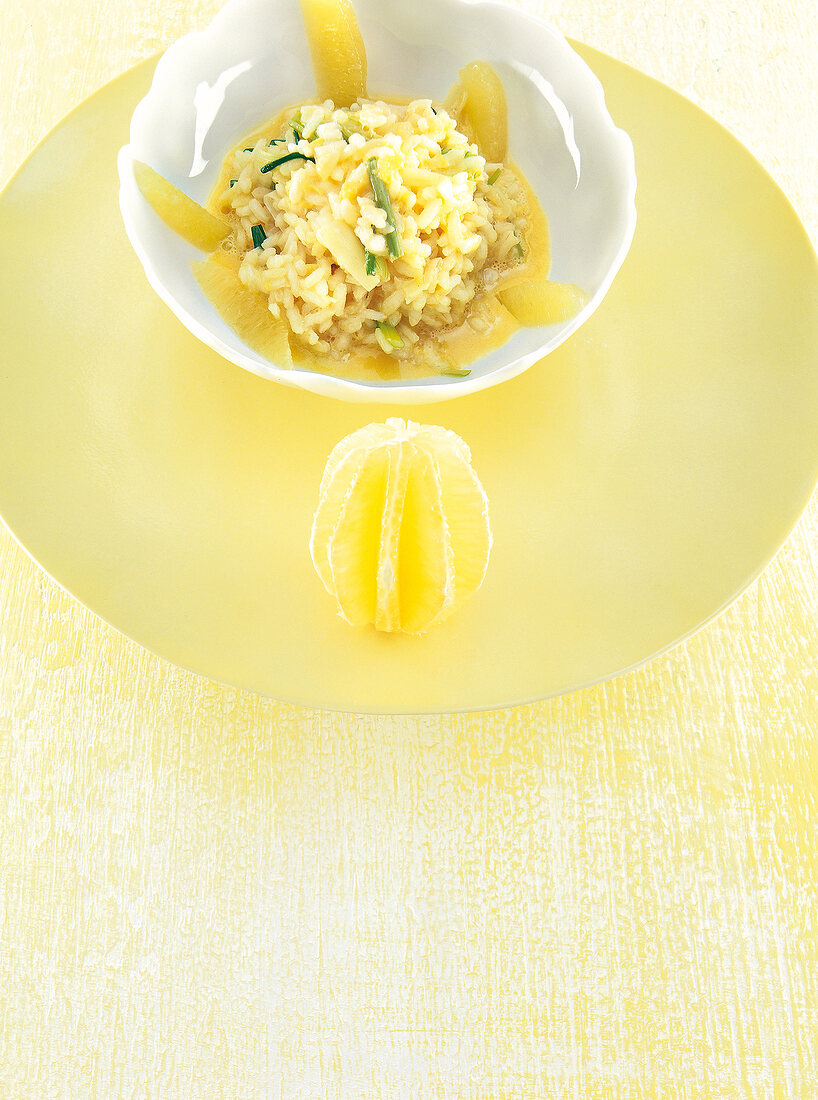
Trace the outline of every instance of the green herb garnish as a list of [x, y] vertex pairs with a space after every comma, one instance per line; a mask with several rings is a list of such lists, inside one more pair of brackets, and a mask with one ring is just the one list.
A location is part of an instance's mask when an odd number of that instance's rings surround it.
[[385, 281], [389, 275], [388, 268], [384, 257], [371, 252], [369, 249], [365, 249], [365, 271], [368, 276], [377, 275], [381, 281]]
[[452, 365], [448, 365], [441, 368], [440, 373], [443, 375], [457, 377], [466, 377], [471, 374], [471, 369], [465, 368], [459, 368]]
[[314, 158], [299, 152], [293, 152], [268, 163], [260, 169], [261, 173], [267, 173], [288, 162], [299, 159], [315, 163]]
[[405, 346], [404, 341], [395, 327], [385, 322], [376, 322], [376, 327], [387, 342], [395, 349], [400, 349]]
[[502, 167], [498, 167], [490, 174], [487, 180], [487, 184], [491, 185], [495, 184], [500, 175], [502, 171]]
[[395, 218], [388, 190], [384, 182], [378, 173], [377, 160], [373, 157], [368, 160], [367, 164], [369, 177], [376, 203], [386, 214], [389, 231], [385, 237], [390, 257], [394, 259], [400, 257], [403, 252], [397, 229]]
[[290, 120], [289, 125], [295, 135], [297, 140], [300, 140], [303, 132], [303, 122], [300, 111]]
[[355, 132], [366, 138], [367, 136], [366, 130], [368, 129], [358, 118], [352, 117], [349, 112], [353, 109], [351, 107], [347, 113], [345, 122], [338, 124], [345, 141], [349, 141], [350, 136]]
[[229, 186], [232, 188], [237, 182], [237, 180], [232, 178], [229, 182]]
[[261, 224], [256, 224], [251, 227], [251, 231], [253, 242], [255, 248], [260, 248], [266, 238], [266, 233]]

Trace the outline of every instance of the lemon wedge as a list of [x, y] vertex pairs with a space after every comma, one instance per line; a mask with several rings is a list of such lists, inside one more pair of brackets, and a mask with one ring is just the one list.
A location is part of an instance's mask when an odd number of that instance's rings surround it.
[[339, 441], [327, 460], [310, 538], [310, 550], [314, 566], [327, 591], [335, 597], [340, 615], [354, 626], [372, 624], [380, 631], [422, 634], [449, 616], [457, 606], [478, 589], [484, 579], [492, 543], [486, 494], [472, 467], [470, 449], [458, 435], [446, 429], [391, 417], [384, 424], [370, 424]]

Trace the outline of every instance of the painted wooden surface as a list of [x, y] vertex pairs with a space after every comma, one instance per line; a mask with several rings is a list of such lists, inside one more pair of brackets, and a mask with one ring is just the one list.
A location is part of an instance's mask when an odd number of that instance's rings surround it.
[[[118, 635], [64, 594], [0, 530], [0, 1094], [7, 1097], [813, 1097], [818, 1095], [818, 675], [818, 510], [814, 502], [770, 568], [721, 618], [663, 657], [618, 680], [540, 705], [455, 718], [370, 719], [303, 711], [222, 687], [167, 665]], [[783, 186], [813, 237], [818, 236], [818, 16], [811, 0], [615, 2], [520, 0], [522, 6], [552, 17], [564, 32], [629, 62], [687, 94], [737, 134]], [[68, 110], [112, 76], [204, 22], [218, 5], [210, 0], [125, 0], [121, 3], [2, 0], [0, 30], [0, 181]]]

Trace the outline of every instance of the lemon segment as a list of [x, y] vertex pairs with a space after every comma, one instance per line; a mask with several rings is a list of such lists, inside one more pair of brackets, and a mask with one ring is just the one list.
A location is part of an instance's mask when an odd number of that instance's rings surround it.
[[315, 514], [310, 537], [310, 551], [315, 569], [330, 594], [335, 594], [329, 562], [329, 543], [335, 529], [347, 495], [351, 490], [370, 451], [394, 438], [394, 432], [385, 424], [371, 424], [347, 436], [333, 448], [323, 473], [319, 493], [319, 504]]
[[453, 432], [436, 429], [434, 435], [418, 434], [415, 445], [426, 448], [436, 462], [441, 492], [441, 507], [446, 518], [455, 571], [455, 589], [458, 601], [464, 599], [477, 591], [484, 579], [492, 544], [486, 493], [471, 464], [471, 453], [465, 443]]
[[135, 180], [142, 195], [163, 221], [172, 229], [190, 243], [206, 252], [212, 252], [230, 231], [229, 225], [210, 213], [149, 166], [140, 161], [134, 161], [133, 166]]
[[342, 617], [352, 625], [363, 625], [374, 622], [376, 617], [378, 570], [382, 533], [382, 518], [389, 468], [389, 452], [382, 448], [368, 455], [355, 482], [345, 497], [341, 514], [328, 544], [328, 560], [332, 586]]
[[486, 495], [471, 465], [470, 448], [454, 433], [438, 426], [424, 426], [392, 417], [383, 424], [370, 424], [342, 439], [330, 453], [321, 482], [320, 497], [311, 532], [310, 551], [315, 568], [326, 589], [336, 598], [340, 615], [354, 625], [373, 624], [378, 631], [421, 634], [447, 617], [455, 607], [478, 589], [485, 574], [492, 543]]
[[336, 107], [346, 107], [367, 95], [367, 61], [364, 43], [353, 8], [349, 0], [300, 0], [312, 60], [318, 100], [332, 99]]
[[329, 546], [345, 506], [346, 499], [356, 484], [367, 455], [365, 450], [359, 447], [344, 453], [334, 465], [329, 477], [324, 477], [319, 505], [314, 518], [310, 541], [310, 552], [315, 569], [328, 592], [335, 596], [335, 590], [329, 558]]
[[572, 284], [555, 282], [544, 279], [522, 281], [503, 288], [497, 293], [503, 304], [522, 326], [538, 326], [563, 322], [575, 316], [588, 301], [588, 295], [578, 287]]
[[319, 494], [322, 500], [328, 490], [337, 468], [350, 452], [357, 450], [368, 451], [388, 442], [394, 438], [394, 430], [387, 424], [371, 424], [348, 435], [334, 447], [325, 466], [322, 478]]
[[401, 614], [400, 597], [402, 589], [402, 572], [403, 562], [400, 556], [400, 544], [407, 487], [416, 449], [406, 441], [397, 441], [388, 445], [389, 467], [381, 525], [381, 541], [377, 573], [377, 591], [376, 610], [374, 622], [376, 629], [384, 631], [395, 631], [401, 629]]
[[498, 163], [506, 160], [508, 149], [508, 119], [507, 104], [502, 82], [492, 67], [486, 62], [474, 61], [459, 71], [459, 88], [454, 95], [464, 94], [465, 101], [460, 109], [460, 116], [466, 123], [481, 153], [489, 163]]
[[400, 588], [400, 628], [410, 634], [423, 633], [453, 609], [455, 594], [455, 578], [454, 563], [448, 526], [443, 512], [441, 488], [434, 460], [425, 450], [418, 450], [405, 496], [399, 552]]
[[288, 327], [285, 321], [273, 317], [263, 296], [245, 287], [239, 279], [236, 268], [229, 254], [216, 253], [207, 260], [193, 263], [194, 276], [201, 290], [223, 319], [249, 347], [280, 367], [292, 368], [292, 361]]

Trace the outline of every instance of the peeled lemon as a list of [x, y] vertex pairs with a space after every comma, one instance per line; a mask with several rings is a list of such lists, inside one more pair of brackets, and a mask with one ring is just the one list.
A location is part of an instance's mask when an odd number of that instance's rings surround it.
[[469, 447], [451, 430], [390, 417], [384, 424], [370, 424], [341, 440], [330, 453], [320, 486], [320, 497], [311, 532], [310, 550], [314, 566], [328, 592], [335, 597], [341, 616], [353, 625], [373, 624], [378, 630], [421, 634], [450, 615], [455, 608], [480, 587], [487, 567], [492, 542], [486, 494], [472, 467]]

